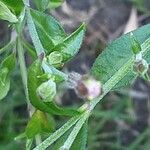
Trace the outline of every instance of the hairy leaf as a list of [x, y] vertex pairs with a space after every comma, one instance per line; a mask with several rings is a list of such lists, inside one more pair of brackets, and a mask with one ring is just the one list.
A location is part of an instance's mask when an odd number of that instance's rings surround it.
[[[128, 64], [128, 62], [132, 59], [132, 65], [130, 66], [130, 70], [124, 77], [113, 89], [116, 89], [130, 84], [136, 76], [137, 75], [133, 73], [132, 68], [134, 61], [133, 63], [134, 58], [134, 54], [131, 49], [132, 45], [132, 44], [129, 33], [129, 34], [124, 35], [114, 41], [110, 44], [108, 46], [98, 57], [93, 65], [92, 69], [91, 70], [92, 75], [94, 76], [104, 84], [120, 69], [124, 66]], [[150, 54], [148, 47], [146, 51], [145, 52], [144, 48], [147, 44], [144, 41], [150, 37], [150, 24], [145, 26], [144, 26], [132, 32], [142, 46], [143, 53], [144, 59], [145, 57], [147, 61], [150, 62], [150, 58], [148, 54]]]
[[85, 24], [82, 24], [78, 29], [65, 39], [59, 44], [54, 47], [53, 51], [60, 51], [62, 53], [63, 57], [63, 62], [65, 62], [69, 60], [73, 57], [78, 53], [79, 49], [80, 48], [84, 37], [85, 29]]
[[43, 46], [47, 52], [51, 52], [53, 47], [57, 44], [61, 42], [66, 36], [66, 34], [61, 26], [58, 21], [51, 16], [35, 10], [31, 10], [31, 15], [33, 19], [38, 35], [41, 42]]
[[79, 132], [73, 144], [70, 149], [71, 150], [86, 150], [87, 135], [88, 126], [87, 121], [86, 121]]

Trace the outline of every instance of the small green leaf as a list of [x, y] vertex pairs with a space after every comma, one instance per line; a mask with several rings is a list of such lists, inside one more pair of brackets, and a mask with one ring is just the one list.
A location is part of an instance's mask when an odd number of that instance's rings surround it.
[[46, 112], [52, 114], [59, 115], [72, 116], [82, 113], [76, 110], [65, 108], [58, 107], [54, 102], [45, 102], [40, 99], [37, 95], [37, 91], [36, 93], [38, 87], [42, 84], [41, 80], [38, 78], [43, 75], [43, 71], [41, 67], [41, 62], [40, 60], [36, 60], [30, 67], [28, 71], [28, 87], [29, 99], [32, 105], [36, 108], [44, 112]]
[[60, 43], [54, 47], [52, 51], [58, 51], [62, 53], [63, 57], [63, 62], [65, 62], [69, 60], [75, 56], [78, 52], [80, 48], [84, 37], [85, 29], [85, 24], [82, 24], [78, 29], [65, 39]]
[[54, 9], [60, 6], [61, 6], [64, 1], [65, 0], [49, 0], [49, 7], [50, 9]]
[[[133, 72], [134, 58], [134, 54], [132, 51], [132, 46], [130, 37], [130, 33], [125, 35], [124, 35], [114, 41], [110, 44], [106, 48], [98, 57], [92, 67], [91, 72], [94, 76], [104, 84], [110, 79], [114, 76], [115, 73], [119, 72], [119, 70], [120, 70], [131, 63], [130, 69], [124, 77], [113, 89], [113, 90], [131, 84], [133, 80], [134, 80], [136, 76]], [[136, 37], [138, 41], [141, 45], [143, 56], [144, 60], [145, 58], [148, 63], [150, 62], [150, 52], [148, 47], [150, 46], [150, 43], [148, 38], [150, 37], [150, 24], [148, 24], [134, 31], [133, 32], [133, 33]], [[145, 40], [148, 39], [147, 41]]]
[[[40, 133], [47, 132], [51, 132], [53, 131], [55, 127], [53, 126], [54, 124], [55, 123], [51, 122], [48, 121], [46, 114], [45, 114], [42, 112], [38, 110], [36, 111], [35, 111], [31, 118], [31, 119], [28, 124], [25, 131], [26, 135], [28, 138], [32, 138], [36, 135]], [[52, 119], [50, 120], [52, 121]]]
[[1, 65], [2, 67], [6, 67], [9, 71], [9, 73], [14, 69], [16, 62], [16, 58], [15, 53], [13, 53], [7, 57], [2, 63]]
[[62, 27], [59, 23], [58, 21], [57, 21], [51, 16], [35, 10], [31, 10], [31, 15], [33, 19], [38, 35], [41, 42], [47, 53], [48, 51], [48, 53], [52, 52], [52, 48], [57, 44], [61, 42], [66, 37], [66, 33], [64, 31]]
[[15, 15], [19, 16], [24, 7], [23, 1], [21, 0], [14, 0], [16, 1], [12, 0], [0, 0], [1, 1], [4, 3], [6, 4], [4, 5], [8, 5], [7, 6]]
[[0, 69], [0, 100], [4, 98], [7, 94], [10, 88], [10, 74], [13, 69], [14, 69], [15, 65], [15, 54], [12, 54], [10, 55], [5, 59], [4, 60], [1, 64]]
[[6, 5], [2, 2], [0, 0], [0, 18], [4, 20], [6, 20], [12, 23], [16, 23], [18, 20], [16, 16], [11, 12], [7, 6], [8, 5]]
[[34, 3], [39, 11], [44, 11], [48, 8], [49, 2], [51, 0], [33, 0]]
[[2, 100], [7, 94], [10, 88], [10, 79], [8, 75], [8, 69], [7, 68], [4, 68], [0, 69], [0, 100]]
[[141, 45], [140, 44], [136, 38], [133, 34], [132, 31], [130, 35], [131, 43], [131, 48], [134, 54], [138, 54], [141, 50]]

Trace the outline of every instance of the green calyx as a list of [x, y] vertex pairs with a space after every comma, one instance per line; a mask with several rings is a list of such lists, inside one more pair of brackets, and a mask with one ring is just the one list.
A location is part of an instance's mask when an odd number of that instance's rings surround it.
[[48, 80], [48, 81], [41, 84], [37, 89], [37, 94], [40, 98], [46, 102], [48, 102], [52, 101], [56, 94], [56, 83], [52, 80]]
[[62, 60], [63, 62], [63, 56], [60, 52], [56, 51], [55, 51], [51, 53], [50, 54], [47, 58], [49, 64], [57, 68], [59, 68], [63, 65]]
[[141, 50], [141, 46], [137, 39], [136, 38], [133, 34], [132, 31], [130, 35], [131, 43], [131, 47], [132, 51], [134, 54], [138, 54]]

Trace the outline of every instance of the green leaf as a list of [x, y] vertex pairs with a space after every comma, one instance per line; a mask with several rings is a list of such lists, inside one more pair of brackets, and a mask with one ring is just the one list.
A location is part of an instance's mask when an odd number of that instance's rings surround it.
[[61, 53], [63, 56], [63, 62], [65, 62], [69, 60], [77, 54], [80, 48], [84, 37], [85, 29], [85, 24], [82, 24], [79, 28], [68, 37], [65, 39], [60, 43], [54, 47], [52, 51], [57, 51], [61, 52]]
[[28, 71], [28, 87], [29, 99], [32, 105], [36, 108], [44, 112], [46, 112], [52, 114], [59, 115], [72, 116], [82, 113], [80, 112], [79, 111], [66, 108], [62, 108], [57, 106], [54, 102], [45, 102], [40, 99], [41, 98], [37, 96], [37, 92], [36, 92], [38, 87], [42, 84], [41, 79], [40, 81], [38, 77], [42, 76], [43, 75], [43, 71], [41, 67], [41, 62], [40, 60], [36, 60], [30, 67]]
[[10, 41], [10, 42], [0, 49], [0, 54], [1, 54], [6, 51], [12, 50], [15, 45], [15, 41]]
[[[49, 121], [47, 118], [46, 114], [45, 114], [42, 112], [38, 110], [36, 111], [35, 111], [30, 120], [26, 128], [25, 132], [28, 138], [32, 138], [36, 135], [40, 133], [47, 132], [51, 132], [53, 131], [55, 127], [54, 126], [54, 122], [50, 122]], [[52, 119], [50, 120], [52, 121]]]
[[89, 111], [88, 111], [83, 114], [82, 115], [79, 121], [78, 121], [73, 129], [67, 139], [64, 144], [60, 149], [61, 150], [70, 149], [79, 132], [79, 130], [80, 132], [83, 125], [86, 121], [89, 115]]
[[60, 6], [61, 6], [64, 1], [65, 0], [49, 0], [49, 7], [50, 9], [54, 9]]
[[0, 100], [2, 100], [7, 94], [10, 88], [10, 78], [8, 76], [8, 69], [7, 68], [4, 68], [0, 69]]
[[21, 0], [14, 0], [16, 1], [12, 0], [0, 0], [1, 1], [4, 3], [6, 4], [4, 5], [8, 5], [7, 6], [15, 15], [19, 16], [24, 7], [23, 1]]
[[87, 121], [86, 121], [79, 132], [75, 140], [70, 149], [71, 150], [86, 150], [87, 137], [87, 133], [88, 125]]
[[1, 65], [4, 69], [6, 67], [8, 69], [9, 73], [14, 69], [16, 62], [16, 58], [15, 53], [13, 53], [10, 55], [5, 59], [4, 60]]
[[1, 64], [0, 69], [0, 100], [4, 98], [7, 94], [10, 88], [10, 74], [13, 69], [15, 66], [15, 54], [13, 54], [9, 55]]
[[39, 11], [44, 11], [48, 8], [49, 2], [51, 0], [33, 0], [34, 3]]
[[16, 23], [18, 20], [16, 16], [11, 12], [7, 6], [8, 5], [6, 5], [2, 2], [0, 0], [0, 18], [4, 20], [6, 20], [12, 23]]
[[[114, 41], [110, 44], [106, 48], [98, 57], [93, 65], [92, 69], [91, 70], [92, 75], [94, 76], [104, 84], [116, 73], [120, 70], [132, 60], [132, 64], [130, 67], [130, 69], [124, 77], [113, 89], [117, 89], [124, 86], [129, 85], [135, 79], [136, 75], [136, 74], [133, 73], [132, 68], [134, 61], [134, 54], [132, 51], [132, 42], [130, 37], [130, 33], [125, 35], [124, 35]], [[148, 47], [150, 43], [144, 42], [144, 41], [150, 37], [150, 24], [145, 26], [144, 26], [132, 32], [138, 41], [141, 45], [143, 53], [144, 59], [145, 57], [147, 61], [150, 62], [150, 52], [147, 50], [145, 53], [144, 50], [146, 46]]]
[[52, 144], [63, 135], [80, 119], [80, 116], [76, 116], [72, 118], [60, 128], [57, 130], [52, 134], [45, 140], [36, 147], [35, 146], [34, 150], [40, 150], [38, 149], [43, 150], [44, 150], [50, 146]]
[[40, 56], [42, 53], [45, 54], [44, 48], [39, 38], [39, 36], [36, 28], [35, 23], [31, 15], [30, 9], [28, 8], [26, 9], [27, 17], [27, 23], [29, 31], [31, 38], [36, 50], [37, 55]]
[[35, 10], [31, 10], [31, 15], [34, 23], [40, 40], [44, 48], [48, 53], [52, 52], [52, 48], [57, 44], [61, 42], [66, 36], [66, 34], [61, 26], [58, 21], [57, 21], [51, 16]]

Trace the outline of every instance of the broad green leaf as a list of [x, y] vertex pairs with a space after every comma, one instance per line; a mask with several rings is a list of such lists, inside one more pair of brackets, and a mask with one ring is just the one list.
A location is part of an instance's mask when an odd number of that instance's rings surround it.
[[10, 55], [5, 59], [4, 60], [1, 64], [0, 69], [0, 100], [4, 98], [7, 94], [10, 88], [10, 72], [14, 69], [15, 65], [15, 54], [12, 54]]
[[80, 48], [84, 37], [85, 29], [85, 24], [82, 24], [78, 29], [65, 39], [60, 43], [54, 47], [52, 51], [58, 51], [62, 53], [63, 57], [63, 62], [65, 62], [69, 60], [77, 54]]
[[[92, 69], [91, 70], [92, 75], [94, 76], [104, 84], [116, 73], [120, 70], [127, 65], [128, 67], [129, 62], [132, 61], [132, 66], [131, 64], [130, 69], [124, 77], [113, 89], [115, 89], [131, 84], [134, 79], [136, 76], [137, 75], [133, 73], [132, 69], [134, 57], [134, 53], [132, 51], [132, 42], [130, 37], [130, 33], [125, 35], [124, 35], [117, 39], [107, 46], [105, 50], [100, 54], [93, 65]], [[133, 33], [136, 38], [140, 43], [142, 48], [142, 52], [144, 57], [147, 61], [149, 64], [150, 62], [150, 49], [147, 47], [150, 46], [150, 42], [148, 38], [150, 37], [150, 24], [148, 24], [134, 31], [133, 32]]]
[[36, 93], [37, 88], [43, 83], [39, 80], [38, 76], [39, 77], [43, 75], [43, 71], [41, 67], [41, 62], [40, 60], [36, 60], [30, 67], [28, 71], [28, 87], [29, 99], [32, 105], [36, 108], [44, 112], [48, 112], [47, 113], [59, 115], [72, 116], [79, 114], [81, 113], [79, 111], [66, 108], [62, 108], [57, 106], [54, 102], [45, 102], [41, 100], [39, 96], [37, 96], [37, 91]]
[[12, 0], [0, 0], [1, 1], [4, 3], [6, 4], [4, 5], [8, 5], [7, 6], [15, 15], [19, 16], [24, 7], [23, 1], [21, 0], [14, 0], [16, 1]]
[[61, 4], [65, 1], [63, 0], [49, 0], [49, 8], [54, 9], [60, 6], [61, 6]]
[[83, 125], [76, 138], [73, 144], [70, 149], [71, 150], [86, 150], [87, 136], [88, 125], [87, 120]]
[[[51, 132], [55, 129], [54, 125], [54, 122], [51, 122], [48, 120], [47, 115], [42, 112], [38, 110], [36, 110], [29, 121], [25, 131], [26, 135], [28, 138], [32, 138], [36, 135], [40, 133], [47, 132]], [[52, 121], [52, 119], [50, 120]]]
[[66, 34], [61, 26], [58, 21], [51, 16], [35, 10], [31, 10], [31, 15], [35, 25], [39, 38], [42, 44], [46, 51], [46, 52], [50, 53], [51, 52], [53, 47], [57, 44], [61, 42], [66, 36]]
[[44, 11], [48, 8], [49, 2], [51, 0], [33, 0], [34, 3], [39, 11]]
[[16, 23], [18, 20], [16, 16], [11, 12], [7, 6], [8, 5], [6, 5], [2, 2], [0, 0], [0, 18], [4, 20], [6, 20], [12, 23]]

